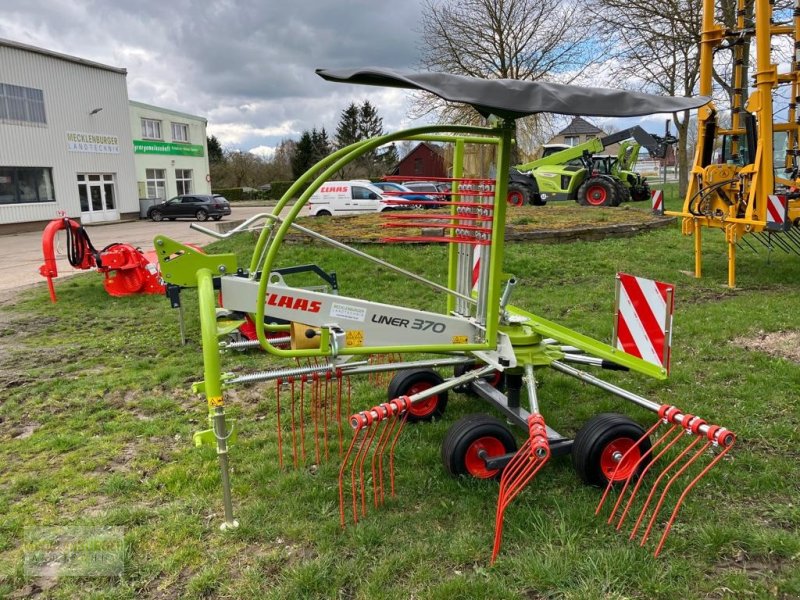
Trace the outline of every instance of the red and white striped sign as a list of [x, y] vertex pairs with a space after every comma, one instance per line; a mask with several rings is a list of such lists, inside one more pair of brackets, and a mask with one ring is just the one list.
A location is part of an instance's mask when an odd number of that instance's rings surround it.
[[480, 253], [476, 247], [473, 256], [472, 281], [472, 291], [476, 291], [478, 287], [478, 284], [480, 276]]
[[782, 230], [785, 228], [787, 216], [787, 201], [785, 196], [775, 195], [768, 195], [767, 208], [767, 228], [771, 230]]
[[652, 212], [660, 215], [664, 213], [663, 196], [663, 190], [652, 190], [651, 194], [652, 208]]
[[617, 273], [617, 308], [614, 346], [627, 353], [669, 370], [672, 322], [674, 303], [674, 285], [638, 277], [623, 273]]

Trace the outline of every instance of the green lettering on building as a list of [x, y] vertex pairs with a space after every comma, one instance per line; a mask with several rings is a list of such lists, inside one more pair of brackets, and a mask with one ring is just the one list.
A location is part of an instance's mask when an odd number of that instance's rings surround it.
[[200, 145], [166, 142], [143, 140], [133, 140], [134, 148], [135, 153], [147, 154], [174, 155], [200, 157], [204, 156], [204, 146]]

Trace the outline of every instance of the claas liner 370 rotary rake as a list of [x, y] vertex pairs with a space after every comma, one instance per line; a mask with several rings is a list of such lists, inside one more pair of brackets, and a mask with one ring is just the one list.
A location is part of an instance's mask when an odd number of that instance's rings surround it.
[[[640, 93], [505, 80], [487, 81], [452, 75], [365, 69], [317, 72], [327, 80], [425, 90], [452, 101], [470, 104], [486, 117], [493, 115], [493, 127], [424, 126], [356, 143], [327, 156], [288, 190], [271, 214], [259, 215], [240, 225], [238, 231], [261, 228], [249, 269], [234, 270], [230, 255], [203, 255], [164, 237], [155, 238], [163, 275], [171, 283], [197, 286], [204, 358], [204, 380], [194, 387], [207, 398], [211, 428], [195, 437], [216, 444], [221, 472], [225, 519], [222, 528], [235, 527], [228, 464], [228, 442], [236, 429], [225, 417], [224, 389], [255, 382], [275, 381], [279, 457], [288, 467], [340, 455], [339, 494], [341, 524], [365, 518], [367, 505], [378, 505], [395, 493], [396, 450], [409, 423], [442, 416], [449, 389], [469, 390], [479, 396], [528, 437], [518, 451], [512, 431], [499, 419], [482, 414], [468, 415], [452, 425], [441, 446], [445, 468], [452, 474], [501, 479], [496, 515], [496, 538], [491, 560], [498, 556], [505, 510], [552, 456], [572, 453], [574, 465], [584, 482], [607, 487], [603, 500], [619, 527], [629, 516], [643, 543], [659, 525], [658, 554], [685, 495], [733, 446], [735, 434], [673, 406], [662, 406], [569, 364], [637, 372], [662, 380], [668, 375], [664, 364], [654, 364], [508, 304], [516, 279], [502, 275], [507, 182], [462, 177], [465, 144], [485, 144], [495, 147], [496, 173], [508, 173], [514, 119], [541, 111], [600, 116], [631, 116], [696, 108], [707, 99], [663, 98]], [[312, 192], [350, 161], [383, 145], [404, 139], [453, 143], [455, 156], [451, 197], [434, 199], [450, 211], [417, 213], [393, 210], [385, 217], [391, 241], [423, 241], [448, 243], [448, 280], [442, 285], [295, 223]], [[447, 308], [440, 313], [289, 286], [273, 266], [288, 233], [306, 235], [442, 293]], [[646, 430], [624, 415], [608, 413], [595, 415], [571, 441], [546, 424], [547, 409], [540, 409], [535, 372], [545, 366], [657, 413], [657, 424]], [[255, 324], [260, 345], [268, 353], [294, 361], [290, 367], [247, 374], [222, 373], [220, 350], [226, 346], [216, 319], [218, 296], [227, 314], [247, 315]], [[350, 377], [357, 374], [386, 377], [394, 370], [387, 401], [361, 411], [351, 407]], [[677, 501], [665, 521], [658, 517], [673, 486]], [[444, 379], [434, 368], [453, 368], [454, 375]], [[276, 326], [264, 322], [266, 317], [290, 323]], [[403, 226], [423, 234], [401, 236]], [[266, 337], [283, 330], [281, 342]], [[527, 410], [520, 401], [523, 388], [527, 396]], [[504, 379], [507, 393], [500, 392], [500, 378]]]

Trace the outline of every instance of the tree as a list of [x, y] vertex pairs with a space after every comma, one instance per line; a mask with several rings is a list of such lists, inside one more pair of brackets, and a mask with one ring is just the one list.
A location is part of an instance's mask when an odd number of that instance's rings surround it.
[[293, 174], [292, 167], [292, 160], [296, 147], [296, 142], [290, 139], [286, 139], [281, 141], [277, 147], [272, 159], [272, 165], [274, 170], [273, 181], [287, 181], [291, 179]]
[[294, 179], [300, 178], [314, 163], [314, 144], [310, 132], [306, 130], [302, 134], [295, 146], [294, 152], [291, 160], [292, 172]]
[[[377, 109], [366, 99], [360, 106], [352, 103], [342, 111], [335, 135], [336, 148], [340, 149], [360, 141], [383, 135], [383, 122]], [[385, 174], [387, 170], [394, 167], [398, 160], [396, 149], [392, 146], [384, 148], [379, 148], [366, 153], [357, 160], [341, 169], [338, 174], [342, 179], [363, 178], [376, 178]]]
[[340, 149], [359, 141], [361, 139], [359, 131], [359, 111], [358, 107], [355, 103], [351, 103], [347, 108], [342, 111], [339, 122], [336, 127], [335, 138], [336, 147]]
[[[563, 2], [559, 0], [426, 0], [422, 9], [421, 47], [422, 51], [421, 66], [426, 69], [489, 79], [547, 80], [568, 83], [574, 80], [598, 57], [604, 55], [600, 39], [590, 37], [584, 4]], [[418, 116], [433, 112], [446, 121], [483, 125], [484, 121], [474, 110], [460, 104], [452, 104], [426, 94], [420, 94], [412, 112]], [[518, 133], [539, 132], [545, 124], [518, 127]], [[517, 137], [518, 144], [524, 152], [531, 152], [530, 140]], [[525, 120], [541, 123], [546, 117], [536, 115]]]
[[[673, 96], [692, 96], [696, 91], [699, 78], [699, 44], [702, 25], [702, 0], [665, 0], [655, 3], [648, 0], [594, 0], [594, 13], [601, 22], [601, 34], [610, 37], [618, 49], [615, 58], [619, 63], [616, 74], [618, 80], [634, 82], [638, 90]], [[690, 119], [690, 111], [672, 114], [678, 136], [677, 153], [679, 172], [679, 192], [684, 195], [688, 184], [689, 157], [688, 150]]]
[[257, 156], [249, 152], [243, 152], [239, 150], [229, 151], [225, 153], [225, 163], [227, 166], [227, 172], [226, 183], [231, 187], [252, 187], [261, 184], [259, 171], [263, 165], [263, 161]]
[[224, 158], [222, 146], [216, 136], [213, 135], [207, 138], [207, 143], [209, 163], [214, 164], [222, 162]]
[[[377, 109], [370, 104], [369, 100], [365, 100], [359, 110], [358, 131], [360, 140], [364, 140], [383, 135], [384, 134], [382, 118], [378, 114]], [[366, 172], [367, 178], [373, 178], [382, 176], [385, 172], [385, 162], [383, 154], [379, 149], [375, 149], [368, 152], [362, 156], [360, 162]]]

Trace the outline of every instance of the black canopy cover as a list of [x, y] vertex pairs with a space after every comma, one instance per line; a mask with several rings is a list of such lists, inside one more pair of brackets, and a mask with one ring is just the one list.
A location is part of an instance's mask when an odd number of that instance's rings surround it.
[[419, 73], [374, 67], [345, 69], [317, 69], [316, 73], [328, 81], [423, 90], [434, 94], [448, 101], [470, 104], [485, 118], [492, 114], [502, 118], [515, 119], [537, 113], [548, 112], [569, 115], [612, 117], [631, 117], [659, 113], [677, 112], [700, 107], [708, 102], [711, 98], [700, 96], [691, 98], [658, 96], [639, 92], [519, 80], [499, 79], [482, 79], [445, 73]]

